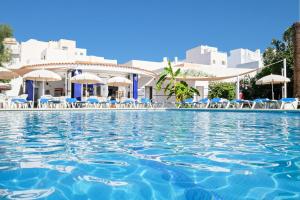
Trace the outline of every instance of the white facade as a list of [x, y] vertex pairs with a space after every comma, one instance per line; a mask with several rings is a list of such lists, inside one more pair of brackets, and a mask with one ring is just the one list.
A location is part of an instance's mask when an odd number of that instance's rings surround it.
[[[44, 67], [46, 63], [49, 70], [53, 70], [62, 77], [62, 81], [56, 82], [48, 82], [45, 86], [46, 94], [50, 94], [54, 96], [64, 95], [68, 96], [71, 92], [71, 87], [70, 80], [71, 76], [70, 71], [79, 69], [85, 72], [91, 72], [105, 80], [113, 76], [121, 76], [132, 79], [132, 74], [138, 74], [138, 96], [151, 98], [155, 101], [160, 102], [166, 101], [166, 97], [163, 92], [157, 92], [155, 89], [157, 80], [155, 79], [168, 64], [168, 59], [165, 57], [159, 62], [140, 60], [130, 60], [122, 65], [118, 65], [116, 60], [105, 59], [104, 57], [92, 56], [87, 55], [87, 49], [76, 48], [76, 41], [62, 39], [55, 41], [44, 42], [33, 39], [19, 43], [13, 38], [9, 38], [5, 40], [5, 46], [11, 50], [13, 57], [12, 63], [8, 63], [8, 68], [16, 69], [24, 67], [29, 71], [33, 70], [32, 66], [37, 66]], [[186, 51], [186, 57], [184, 61], [179, 61], [176, 56], [171, 62], [175, 69], [180, 68], [184, 71], [189, 70], [197, 73], [197, 71], [206, 74], [211, 77], [234, 77], [239, 74], [244, 73], [258, 67], [257, 62], [261, 62], [260, 50], [253, 52], [246, 49], [239, 49], [230, 51], [230, 56], [227, 58], [227, 53], [219, 52], [217, 48], [206, 46], [200, 46]], [[191, 80], [186, 80], [190, 86], [195, 87], [199, 90], [200, 96], [195, 98], [204, 98], [208, 96], [208, 89], [209, 81]], [[94, 87], [95, 94], [98, 96], [107, 97], [112, 88], [105, 85]], [[119, 87], [118, 91], [123, 92], [125, 97], [133, 97], [132, 86], [127, 87]], [[42, 95], [41, 87], [41, 83], [36, 83], [37, 94], [37, 98]], [[235, 82], [236, 78], [230, 78], [223, 81]], [[169, 101], [176, 101], [172, 97]]]
[[15, 52], [13, 61], [10, 63], [10, 67], [14, 68], [18, 68], [19, 65], [23, 65], [43, 63], [52, 62], [73, 62], [77, 61], [88, 62], [93, 62], [106, 63], [117, 64], [117, 60], [104, 59], [104, 57], [90, 56], [87, 55], [87, 49], [77, 48], [76, 45], [76, 41], [61, 39], [57, 41], [51, 41], [47, 42], [31, 39], [25, 42], [18, 43], [14, 38], [9, 38], [4, 41], [6, 47], [12, 49], [12, 52]]
[[219, 52], [217, 48], [213, 47], [205, 46], [199, 46], [186, 51], [186, 57], [185, 61], [189, 63], [204, 64], [206, 65], [219, 66], [227, 67], [227, 53], [221, 52]]
[[215, 66], [220, 66], [234, 68], [249, 68], [254, 69], [262, 66], [262, 56], [259, 49], [255, 50], [257, 51], [252, 51], [248, 49], [235, 49], [230, 51], [229, 56], [227, 56], [227, 53], [219, 52], [217, 48], [216, 47], [204, 46], [199, 46], [186, 51], [186, 57], [185, 61], [188, 63], [202, 64], [206, 65]]
[[229, 67], [246, 68], [256, 68], [261, 67], [262, 61], [262, 57], [259, 49], [255, 50], [257, 51], [252, 51], [248, 49], [236, 49], [230, 51], [230, 55], [228, 57], [228, 65]]

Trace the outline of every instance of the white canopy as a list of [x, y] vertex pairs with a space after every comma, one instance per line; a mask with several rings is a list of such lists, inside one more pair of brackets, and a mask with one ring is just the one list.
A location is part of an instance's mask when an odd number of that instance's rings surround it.
[[83, 73], [72, 77], [71, 80], [71, 82], [75, 83], [86, 84], [93, 84], [100, 83], [105, 84], [105, 83], [101, 78], [94, 74], [90, 73]]
[[53, 81], [58, 81], [62, 79], [59, 75], [54, 72], [47, 70], [43, 69], [41, 70], [35, 70], [28, 73], [23, 76], [23, 78], [27, 80], [40, 81], [48, 81], [46, 82]]
[[276, 75], [272, 74], [261, 78], [262, 79], [257, 80], [256, 83], [258, 85], [266, 85], [271, 84], [272, 88], [272, 99], [274, 99], [274, 91], [273, 86], [274, 84], [278, 84], [288, 82], [290, 82], [290, 79], [280, 75]]
[[[40, 70], [35, 70], [27, 73], [23, 75], [23, 78], [27, 80], [38, 81], [42, 81], [43, 83], [43, 96], [45, 93], [45, 81], [49, 82], [52, 81], [60, 81], [62, 79], [61, 76], [60, 76], [54, 72], [48, 70], [42, 69]], [[33, 94], [33, 99], [34, 98], [34, 95], [35, 94]], [[33, 91], [33, 93], [35, 93], [34, 92], [34, 88]]]
[[6, 80], [14, 78], [16, 76], [18, 76], [16, 73], [6, 68], [2, 67], [0, 67], [0, 79], [4, 79]]
[[107, 83], [110, 86], [126, 86], [131, 85], [131, 80], [128, 79], [124, 77], [112, 77], [114, 78], [110, 78]]
[[258, 85], [274, 84], [278, 84], [286, 82], [290, 82], [290, 79], [280, 75], [276, 75], [272, 74], [261, 78], [262, 79], [257, 80], [256, 83]]

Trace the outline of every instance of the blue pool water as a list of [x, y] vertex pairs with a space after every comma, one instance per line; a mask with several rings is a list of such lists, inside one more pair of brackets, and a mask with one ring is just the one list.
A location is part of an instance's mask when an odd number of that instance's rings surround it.
[[274, 199], [300, 199], [300, 113], [210, 112], [184, 111], [78, 111], [67, 112], [0, 112], [0, 199], [154, 199]]

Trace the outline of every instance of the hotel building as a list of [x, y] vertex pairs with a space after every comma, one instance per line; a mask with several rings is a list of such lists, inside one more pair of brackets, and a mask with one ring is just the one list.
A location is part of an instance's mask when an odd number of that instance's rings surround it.
[[[19, 42], [14, 38], [6, 38], [4, 42], [5, 46], [10, 49], [12, 56], [11, 62], [4, 65], [8, 68], [15, 71], [21, 75], [10, 81], [13, 88], [5, 93], [9, 96], [16, 96], [23, 93], [27, 93], [29, 101], [33, 99], [33, 94], [35, 95], [34, 99], [38, 99], [42, 94], [42, 83], [28, 80], [23, 80], [22, 75], [30, 71], [38, 69], [45, 69], [53, 71], [61, 76], [63, 80], [56, 82], [46, 82], [45, 87], [45, 93], [54, 96], [68, 96], [80, 99], [86, 95], [86, 85], [76, 84], [70, 82], [71, 77], [79, 73], [86, 72], [90, 72], [95, 74], [104, 80], [108, 79], [115, 76], [122, 76], [131, 80], [132, 84], [127, 87], [114, 87], [96, 84], [92, 85], [88, 85], [88, 95], [103, 97], [112, 96], [134, 98], [147, 97], [156, 101], [161, 102], [166, 100], [164, 93], [155, 91], [155, 84], [158, 77], [163, 68], [167, 66], [168, 59], [164, 57], [161, 62], [148, 61], [142, 60], [131, 60], [123, 64], [119, 64], [117, 60], [96, 56], [88, 55], [87, 50], [76, 46], [76, 41], [63, 39], [47, 42], [31, 39], [25, 42]], [[256, 72], [255, 69], [262, 67], [262, 58], [259, 50], [253, 51], [246, 49], [239, 49], [231, 50], [229, 55], [225, 52], [219, 52], [217, 48], [202, 45], [186, 51], [186, 58], [180, 61], [176, 56], [172, 61], [173, 68], [181, 68], [185, 80], [192, 86], [196, 87], [200, 92], [200, 96], [194, 98], [200, 98], [207, 97], [208, 93], [208, 85], [210, 81], [223, 81], [236, 82], [238, 76], [243, 75], [253, 76]], [[174, 99], [169, 100], [174, 102]]]

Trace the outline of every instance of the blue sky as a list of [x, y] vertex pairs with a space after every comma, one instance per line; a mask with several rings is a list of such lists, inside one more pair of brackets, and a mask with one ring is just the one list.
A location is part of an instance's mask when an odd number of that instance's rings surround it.
[[283, 31], [289, 26], [299, 19], [299, 9], [298, 0], [84, 0], [1, 0], [0, 23], [7, 23], [13, 27], [15, 36], [19, 41], [25, 41], [31, 38], [48, 41], [62, 38], [76, 40], [78, 48], [88, 48], [88, 54], [95, 55], [117, 60], [122, 63], [132, 59], [140, 59], [160, 61], [165, 56], [172, 58], [177, 56], [181, 59], [185, 57], [185, 50], [201, 44], [215, 46], [222, 51], [228, 51], [235, 48], [248, 48], [254, 50], [258, 48], [263, 50], [269, 45], [272, 38], [280, 38]]

